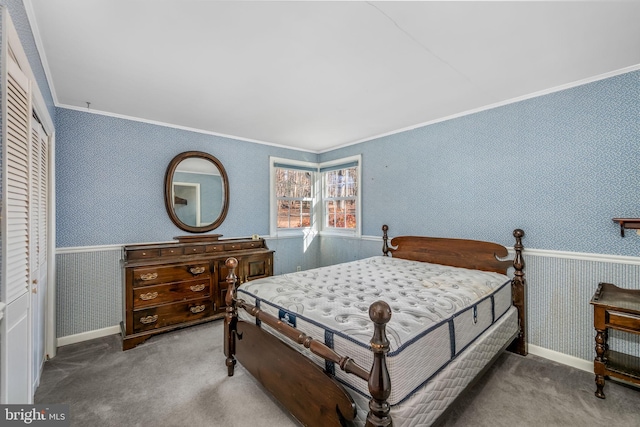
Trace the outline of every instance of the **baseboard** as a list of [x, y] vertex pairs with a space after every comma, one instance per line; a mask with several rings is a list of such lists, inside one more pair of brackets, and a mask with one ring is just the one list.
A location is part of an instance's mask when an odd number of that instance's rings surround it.
[[96, 330], [89, 331], [77, 334], [57, 338], [57, 346], [60, 347], [85, 341], [110, 335], [119, 334], [120, 332], [120, 328], [119, 324], [114, 326], [108, 327]]
[[530, 344], [528, 344], [528, 353], [559, 363], [589, 372], [593, 372], [593, 361], [589, 361], [552, 350]]

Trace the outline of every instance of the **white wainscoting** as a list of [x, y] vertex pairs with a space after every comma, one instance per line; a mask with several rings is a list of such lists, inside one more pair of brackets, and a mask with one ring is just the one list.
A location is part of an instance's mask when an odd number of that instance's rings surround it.
[[117, 326], [122, 319], [122, 273], [120, 265], [122, 250], [122, 245], [111, 245], [107, 246], [99, 246], [57, 249], [56, 254], [56, 332], [59, 346], [66, 342], [77, 342], [76, 334], [82, 337], [85, 333], [111, 327]]
[[[591, 362], [595, 355], [595, 332], [593, 326], [593, 307], [589, 303], [600, 282], [609, 282], [621, 287], [636, 289], [640, 288], [640, 257], [633, 257], [572, 253], [525, 249], [524, 256], [526, 265], [527, 293], [528, 342], [537, 347]], [[610, 331], [610, 347], [622, 352], [640, 356], [640, 336], [616, 331]]]

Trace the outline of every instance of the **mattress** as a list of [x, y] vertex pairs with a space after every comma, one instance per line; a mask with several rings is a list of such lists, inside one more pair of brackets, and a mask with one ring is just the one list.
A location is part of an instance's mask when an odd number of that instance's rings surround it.
[[[401, 403], [391, 406], [390, 413], [395, 427], [404, 426], [419, 426], [424, 427], [432, 425], [458, 396], [494, 358], [514, 336], [518, 332], [517, 309], [513, 306], [509, 311], [446, 366], [442, 369], [419, 389]], [[365, 425], [368, 410], [369, 398], [353, 391], [351, 395], [356, 403], [357, 409], [356, 425]]]
[[[368, 315], [369, 305], [378, 300], [386, 301], [391, 307], [392, 317], [386, 329], [390, 345], [387, 361], [392, 387], [391, 395], [388, 400], [391, 406], [400, 408], [411, 406], [432, 379], [440, 378], [450, 365], [454, 367], [456, 358], [474, 348], [484, 331], [499, 329], [499, 325], [505, 324], [505, 342], [499, 344], [500, 349], [517, 329], [517, 317], [511, 306], [511, 280], [502, 274], [380, 256], [296, 273], [270, 277], [245, 283], [238, 288], [238, 297], [287, 323], [315, 339], [321, 341], [342, 356], [347, 356], [366, 369], [371, 366], [373, 357], [369, 344], [373, 331], [373, 325]], [[351, 390], [367, 400], [369, 396], [367, 382], [355, 376], [347, 374], [265, 325], [271, 331], [326, 369]], [[241, 320], [254, 321], [253, 317], [240, 309], [239, 313]]]

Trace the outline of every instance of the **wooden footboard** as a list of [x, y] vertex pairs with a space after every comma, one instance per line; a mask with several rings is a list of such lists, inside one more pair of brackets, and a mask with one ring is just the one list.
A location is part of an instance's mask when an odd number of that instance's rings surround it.
[[344, 421], [354, 421], [356, 413], [355, 404], [348, 393], [334, 380], [327, 375], [313, 362], [274, 336], [254, 324], [238, 320], [237, 329], [236, 358], [269, 392], [289, 410], [294, 417], [304, 425], [314, 425], [321, 419], [323, 425], [338, 426]]

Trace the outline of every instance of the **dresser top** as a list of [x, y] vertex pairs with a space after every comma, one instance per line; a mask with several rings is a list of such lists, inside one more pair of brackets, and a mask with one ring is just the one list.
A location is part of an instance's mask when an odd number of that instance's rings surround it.
[[187, 261], [197, 258], [209, 258], [216, 255], [223, 256], [232, 256], [232, 252], [273, 252], [267, 247], [266, 242], [263, 238], [258, 238], [246, 237], [248, 238], [224, 239], [200, 239], [196, 238], [192, 239], [180, 239], [183, 241], [152, 244], [143, 244], [127, 245], [123, 247], [123, 262], [127, 265], [137, 264], [141, 262], [162, 262]]

